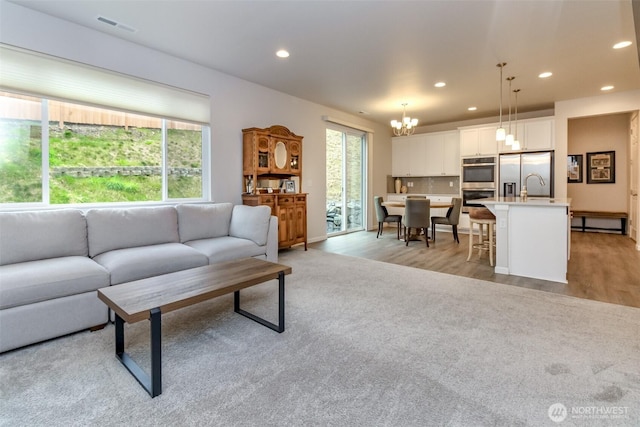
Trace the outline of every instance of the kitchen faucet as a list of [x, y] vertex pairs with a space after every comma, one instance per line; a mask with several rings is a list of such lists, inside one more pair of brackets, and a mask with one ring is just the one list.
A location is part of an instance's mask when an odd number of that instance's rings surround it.
[[535, 176], [539, 179], [541, 186], [545, 186], [545, 184], [544, 180], [541, 175], [540, 175], [536, 173], [531, 173], [527, 175], [523, 181], [523, 184], [522, 189], [520, 193], [520, 196], [523, 201], [526, 201], [527, 197], [527, 181], [530, 177]]

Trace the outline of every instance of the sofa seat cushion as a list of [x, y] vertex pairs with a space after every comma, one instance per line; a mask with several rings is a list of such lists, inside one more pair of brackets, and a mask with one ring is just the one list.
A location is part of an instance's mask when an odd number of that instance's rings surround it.
[[110, 285], [108, 270], [87, 257], [77, 256], [66, 257], [47, 259], [7, 265], [0, 267], [0, 309], [4, 309], [82, 293], [96, 290]]
[[161, 244], [114, 250], [97, 255], [94, 260], [107, 269], [111, 275], [111, 284], [113, 285], [178, 271], [208, 265], [208, 260], [206, 256], [192, 248], [178, 243]]
[[187, 245], [206, 255], [210, 263], [220, 262], [230, 260], [261, 255], [265, 255], [266, 251], [266, 246], [259, 246], [250, 240], [227, 236], [209, 239], [193, 240], [184, 244]]

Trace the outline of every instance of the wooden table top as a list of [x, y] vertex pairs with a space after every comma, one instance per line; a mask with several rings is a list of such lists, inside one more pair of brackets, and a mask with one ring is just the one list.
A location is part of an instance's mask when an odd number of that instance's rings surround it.
[[132, 323], [149, 319], [149, 310], [159, 307], [162, 314], [200, 302], [239, 290], [273, 279], [277, 279], [280, 272], [289, 275], [292, 271], [291, 267], [254, 258], [242, 259], [218, 263], [102, 288], [98, 290], [98, 297], [119, 315], [125, 322]]
[[[435, 202], [431, 201], [430, 206], [430, 208], [448, 208], [453, 206], [453, 204], [449, 202]], [[388, 202], [383, 202], [382, 204], [387, 207], [395, 207], [404, 208], [405, 206], [405, 202], [403, 201], [386, 201]]]

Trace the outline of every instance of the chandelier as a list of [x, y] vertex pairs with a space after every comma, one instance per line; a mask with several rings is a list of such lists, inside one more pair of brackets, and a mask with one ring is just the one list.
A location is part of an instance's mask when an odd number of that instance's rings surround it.
[[411, 135], [415, 132], [415, 128], [418, 123], [418, 119], [406, 116], [406, 109], [407, 103], [403, 103], [403, 113], [401, 121], [395, 120], [391, 120], [391, 125], [395, 136], [406, 136]]

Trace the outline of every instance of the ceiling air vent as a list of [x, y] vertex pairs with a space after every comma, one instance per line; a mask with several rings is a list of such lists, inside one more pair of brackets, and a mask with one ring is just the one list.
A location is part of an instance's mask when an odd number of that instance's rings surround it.
[[97, 20], [101, 22], [111, 26], [122, 30], [125, 31], [133, 33], [137, 32], [137, 29], [134, 28], [125, 24], [120, 23], [116, 21], [102, 16], [97, 16]]

